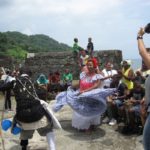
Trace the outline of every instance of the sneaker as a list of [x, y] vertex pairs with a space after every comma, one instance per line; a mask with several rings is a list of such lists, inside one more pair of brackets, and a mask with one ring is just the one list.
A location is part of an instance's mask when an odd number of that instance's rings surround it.
[[114, 118], [110, 120], [109, 125], [113, 126], [113, 124], [114, 126], [117, 122]]

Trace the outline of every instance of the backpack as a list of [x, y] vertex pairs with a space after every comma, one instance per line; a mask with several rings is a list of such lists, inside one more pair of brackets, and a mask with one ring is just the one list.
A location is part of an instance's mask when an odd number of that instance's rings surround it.
[[17, 78], [13, 89], [16, 100], [16, 105], [17, 103], [16, 110], [16, 114], [15, 116], [17, 120], [25, 123], [29, 123], [37, 121], [41, 119], [45, 114], [45, 112], [39, 100], [37, 100], [38, 97], [35, 91], [35, 89], [31, 81], [28, 77], [24, 76], [22, 76]]

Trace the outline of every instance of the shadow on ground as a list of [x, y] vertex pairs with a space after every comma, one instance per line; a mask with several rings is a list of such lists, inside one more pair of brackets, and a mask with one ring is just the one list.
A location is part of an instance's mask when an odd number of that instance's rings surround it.
[[93, 139], [98, 139], [104, 137], [106, 133], [105, 132], [104, 130], [99, 127], [94, 131], [90, 132], [83, 132], [79, 131], [71, 126], [71, 121], [69, 120], [61, 120], [60, 122], [64, 131], [70, 133], [68, 134], [67, 135], [67, 136], [75, 140], [83, 141], [87, 141], [92, 139], [95, 140]]

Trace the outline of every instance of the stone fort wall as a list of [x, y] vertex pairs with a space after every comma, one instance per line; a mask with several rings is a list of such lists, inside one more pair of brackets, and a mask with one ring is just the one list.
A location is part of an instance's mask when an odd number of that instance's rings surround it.
[[[33, 73], [33, 79], [37, 79], [40, 74], [40, 73], [44, 73], [47, 77], [50, 72], [54, 72], [59, 71], [61, 75], [62, 75], [65, 69], [68, 68], [73, 74], [74, 79], [78, 79], [80, 70], [76, 60], [74, 59], [73, 55], [74, 54], [70, 51], [66, 52], [57, 52], [39, 53], [33, 54], [25, 60], [25, 64], [24, 65], [30, 68]], [[97, 54], [97, 57], [100, 63], [100, 68], [103, 68], [106, 62], [109, 61], [113, 62], [115, 70], [120, 68], [120, 63], [122, 60], [122, 51], [120, 50], [102, 50], [93, 52]], [[30, 56], [29, 54], [28, 56]]]

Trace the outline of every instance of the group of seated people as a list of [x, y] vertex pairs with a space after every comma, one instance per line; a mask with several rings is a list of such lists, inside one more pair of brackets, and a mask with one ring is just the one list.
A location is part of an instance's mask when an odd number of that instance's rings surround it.
[[[131, 62], [128, 60], [126, 60], [122, 62], [122, 66], [121, 70], [118, 71], [112, 76], [110, 81], [105, 88], [117, 88], [117, 92], [107, 98], [107, 109], [105, 113], [103, 114], [103, 118], [102, 122], [104, 123], [108, 123], [110, 125], [115, 125], [115, 124], [120, 122], [124, 122], [125, 125], [122, 131], [124, 133], [139, 133], [141, 134], [145, 123], [146, 117], [146, 107], [144, 98], [145, 96], [145, 90], [144, 83], [146, 79], [146, 78], [149, 74], [149, 70], [148, 70], [145, 65], [143, 61], [142, 64], [142, 68], [134, 72], [132, 68], [131, 67]], [[106, 66], [106, 70], [111, 70], [107, 68]], [[114, 72], [113, 69], [112, 72]]]
[[36, 81], [36, 86], [38, 90], [37, 92], [40, 96], [41, 99], [46, 99], [48, 91], [50, 93], [58, 94], [57, 93], [62, 91], [67, 90], [68, 86], [71, 86], [72, 84], [73, 77], [71, 72], [70, 72], [68, 68], [66, 68], [64, 73], [62, 74], [62, 78], [61, 76], [59, 72], [60, 71], [53, 72], [55, 73], [50, 72], [47, 78], [43, 73], [41, 73]]
[[[36, 90], [37, 93], [40, 99], [47, 100], [47, 98], [48, 92], [53, 93], [56, 95], [58, 92], [62, 91], [67, 90], [68, 86], [70, 86], [72, 84], [73, 76], [71, 72], [70, 72], [68, 68], [66, 68], [63, 74], [62, 73], [62, 77], [59, 72], [59, 71], [54, 72], [53, 74], [51, 71], [47, 77], [45, 74], [41, 73], [34, 82], [34, 83]], [[19, 71], [18, 70], [14, 70], [14, 71], [9, 70], [9, 76], [13, 77], [17, 77], [19, 75]], [[7, 74], [5, 75], [6, 74], [2, 71], [1, 70], [0, 77], [1, 81], [5, 81], [5, 80], [7, 76]], [[11, 96], [10, 94], [9, 98]]]
[[[97, 70], [98, 64], [95, 68], [96, 73], [101, 75], [100, 79], [100, 83], [98, 88], [104, 89], [108, 88], [117, 88], [117, 91], [112, 95], [107, 97], [107, 108], [106, 112], [102, 115], [102, 122], [105, 123], [107, 122], [110, 125], [114, 125], [120, 122], [124, 122], [125, 128], [121, 131], [124, 133], [139, 133], [141, 134], [143, 129], [146, 118], [146, 107], [144, 98], [145, 96], [145, 90], [144, 85], [146, 78], [150, 73], [150, 72], [146, 67], [143, 61], [141, 69], [134, 71], [131, 66], [131, 61], [129, 60], [125, 60], [121, 62], [121, 68], [122, 69], [118, 70], [113, 69], [113, 63], [109, 61], [105, 63], [105, 67], [101, 70], [98, 68]], [[85, 71], [86, 73], [86, 65], [83, 64], [81, 71]], [[93, 58], [89, 57], [86, 61]]]
[[[127, 132], [134, 133], [139, 132], [139, 129], [143, 130], [142, 129], [144, 126], [146, 116], [145, 112], [146, 110], [144, 102], [145, 90], [143, 86], [136, 80], [133, 83], [133, 88], [129, 90], [126, 85], [125, 83], [120, 82], [121, 78], [121, 76], [119, 75], [115, 75], [110, 87], [115, 87], [117, 84], [117, 92], [110, 96], [107, 100], [107, 108], [106, 115], [108, 118], [108, 119], [107, 123], [110, 125], [115, 125], [115, 124], [123, 121], [126, 127], [122, 132], [127, 133]], [[105, 120], [104, 123], [106, 123]]]

